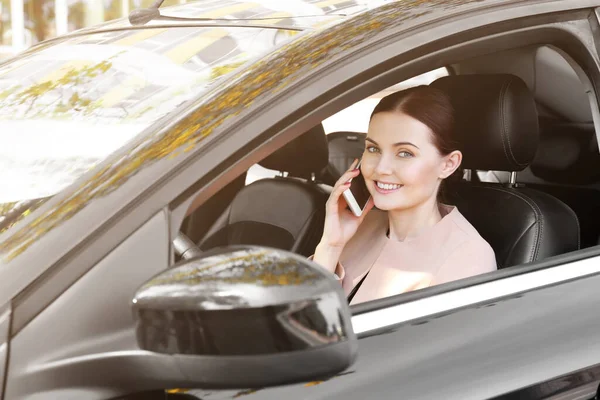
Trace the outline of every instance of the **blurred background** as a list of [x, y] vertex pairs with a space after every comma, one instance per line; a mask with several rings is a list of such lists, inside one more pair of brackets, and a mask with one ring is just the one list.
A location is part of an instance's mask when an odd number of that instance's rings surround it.
[[[33, 45], [47, 39], [79, 29], [114, 19], [124, 17], [133, 9], [152, 5], [155, 0], [0, 0], [0, 61], [4, 60]], [[163, 7], [171, 5], [184, 4], [194, 0], [165, 0]]]

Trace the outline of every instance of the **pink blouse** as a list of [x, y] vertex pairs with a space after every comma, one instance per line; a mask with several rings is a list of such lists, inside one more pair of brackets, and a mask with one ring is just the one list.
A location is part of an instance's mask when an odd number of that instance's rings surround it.
[[496, 270], [495, 256], [492, 248], [455, 207], [442, 205], [440, 210], [443, 218], [437, 223], [415, 237], [399, 241], [387, 237], [388, 221], [387, 213], [379, 210], [371, 210], [352, 239], [347, 243], [341, 256], [336, 272], [347, 296], [368, 272], [368, 275], [350, 303], [355, 304], [389, 296]]

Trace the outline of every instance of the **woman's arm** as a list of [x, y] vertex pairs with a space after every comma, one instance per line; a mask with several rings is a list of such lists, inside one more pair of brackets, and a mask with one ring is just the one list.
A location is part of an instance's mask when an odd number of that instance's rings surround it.
[[345, 274], [345, 270], [343, 266], [339, 261], [341, 254], [341, 252], [338, 253], [335, 249], [325, 249], [317, 247], [314, 255], [310, 256], [309, 259], [317, 263], [333, 274], [340, 282], [344, 280]]

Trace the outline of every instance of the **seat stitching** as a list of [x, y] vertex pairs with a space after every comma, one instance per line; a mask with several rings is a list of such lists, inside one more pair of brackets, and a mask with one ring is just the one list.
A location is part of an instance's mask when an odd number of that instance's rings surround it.
[[501, 134], [501, 140], [506, 159], [510, 160], [506, 147], [505, 138], [505, 134], [504, 105], [503, 96], [506, 89], [508, 88], [510, 81], [506, 80], [503, 85], [500, 92], [499, 99], [499, 109], [501, 120], [500, 132]]
[[577, 231], [578, 245], [578, 249], [582, 248], [581, 247], [580, 238], [581, 240], [581, 229], [579, 221], [576, 213], [567, 205], [567, 208], [571, 211], [575, 218], [575, 220], [577, 224]]
[[535, 229], [537, 230], [536, 234], [539, 240], [536, 239], [535, 245], [530, 253], [529, 262], [534, 261], [537, 257], [542, 235], [543, 237], [543, 217], [539, 208], [534, 202], [529, 201], [529, 199], [520, 193], [502, 188], [482, 186], [474, 186], [474, 187], [494, 190], [508, 194], [519, 198], [527, 203], [531, 207], [534, 212], [536, 216], [536, 222], [539, 222], [539, 227]]
[[[535, 228], [536, 223], [534, 222], [525, 229], [523, 231], [510, 249], [509, 254], [512, 254], [513, 251], [519, 242], [527, 235], [529, 231], [531, 231], [534, 226]], [[506, 265], [502, 267], [506, 267], [510, 265]]]
[[581, 247], [581, 234], [580, 236], [581, 229], [578, 217], [574, 210], [566, 203], [563, 201], [559, 199], [556, 200], [560, 201], [563, 205], [564, 204], [566, 208], [575, 220], [577, 227], [577, 248], [580, 249]]

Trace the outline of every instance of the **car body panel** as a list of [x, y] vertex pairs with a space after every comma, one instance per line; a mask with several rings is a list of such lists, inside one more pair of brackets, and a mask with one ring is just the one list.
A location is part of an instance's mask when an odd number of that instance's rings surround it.
[[[600, 298], [597, 287], [600, 282], [600, 274], [590, 277], [479, 304], [390, 327], [387, 331], [360, 339], [358, 359], [354, 365], [342, 374], [329, 380], [262, 390], [247, 394], [248, 399], [264, 400], [287, 399], [333, 399], [356, 400], [368, 398], [387, 399], [402, 398], [420, 400], [439, 398], [462, 400], [493, 398], [504, 394], [596, 365], [600, 359], [600, 341], [597, 334], [600, 328], [600, 318], [595, 311]], [[238, 398], [240, 391], [193, 390], [189, 392], [204, 400]], [[591, 386], [600, 382], [600, 375], [596, 374], [581, 384]], [[573, 385], [565, 385], [560, 389], [554, 387], [553, 395], [573, 389]], [[537, 397], [520, 397], [524, 399]]]
[[[6, 399], [43, 399], [54, 398], [69, 399], [109, 398], [128, 391], [134, 385], [166, 385], [172, 381], [179, 381], [184, 378], [168, 357], [156, 357], [150, 352], [140, 351], [136, 344], [135, 331], [130, 306], [133, 295], [145, 280], [167, 268], [169, 257], [168, 224], [168, 212], [161, 210], [97, 264], [92, 271], [80, 279], [11, 341], [11, 352], [9, 373], [6, 390]], [[131, 379], [131, 372], [135, 377], [135, 383]], [[158, 376], [157, 371], [161, 371], [162, 376]]]

